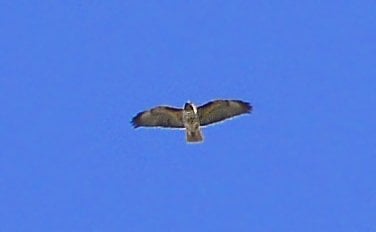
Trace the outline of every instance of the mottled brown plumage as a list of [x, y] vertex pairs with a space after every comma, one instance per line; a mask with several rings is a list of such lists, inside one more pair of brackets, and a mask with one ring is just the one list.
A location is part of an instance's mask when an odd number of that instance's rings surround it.
[[203, 138], [200, 127], [223, 121], [242, 114], [250, 113], [252, 110], [252, 106], [246, 102], [238, 100], [215, 100], [198, 107], [191, 103], [186, 103], [183, 109], [174, 108], [169, 106], [159, 106], [143, 112], [138, 113], [132, 120], [132, 123], [135, 128], [140, 127], [155, 127], [184, 129], [185, 128], [187, 132], [187, 142], [201, 142]]
[[166, 106], [159, 106], [143, 112], [138, 113], [132, 120], [132, 123], [135, 128], [140, 127], [156, 127], [177, 128], [184, 128], [184, 125], [182, 121], [182, 110], [180, 109], [175, 108]]

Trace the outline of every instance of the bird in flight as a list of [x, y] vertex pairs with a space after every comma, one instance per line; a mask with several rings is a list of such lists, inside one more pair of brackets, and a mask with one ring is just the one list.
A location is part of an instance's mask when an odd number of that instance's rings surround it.
[[250, 113], [252, 110], [250, 103], [238, 100], [214, 100], [200, 106], [196, 107], [192, 102], [186, 102], [183, 109], [166, 106], [159, 106], [139, 113], [133, 118], [131, 122], [134, 128], [143, 127], [157, 127], [175, 129], [186, 129], [186, 140], [188, 143], [195, 142], [203, 142], [203, 136], [201, 131], [201, 127], [210, 125], [243, 114]]

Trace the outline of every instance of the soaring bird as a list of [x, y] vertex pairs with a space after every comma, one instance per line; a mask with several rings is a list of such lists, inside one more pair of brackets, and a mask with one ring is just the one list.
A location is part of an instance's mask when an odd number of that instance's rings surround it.
[[159, 106], [139, 113], [133, 118], [131, 122], [135, 128], [142, 127], [158, 127], [174, 129], [186, 129], [186, 142], [203, 142], [203, 136], [200, 128], [206, 126], [243, 114], [250, 113], [252, 110], [250, 103], [238, 100], [214, 100], [198, 107], [196, 107], [192, 102], [186, 102], [183, 109], [176, 108], [169, 106]]

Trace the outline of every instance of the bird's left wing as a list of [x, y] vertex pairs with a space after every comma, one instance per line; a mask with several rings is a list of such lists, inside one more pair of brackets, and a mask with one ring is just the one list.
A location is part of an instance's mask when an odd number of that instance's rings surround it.
[[248, 102], [244, 102], [239, 100], [216, 100], [207, 103], [197, 108], [198, 113], [200, 120], [200, 125], [203, 126], [214, 123], [236, 116], [246, 113], [250, 113], [252, 110], [252, 106]]
[[182, 119], [182, 111], [183, 110], [167, 106], [159, 106], [149, 110], [139, 113], [133, 118], [131, 122], [135, 128], [140, 127], [154, 127], [175, 128], [185, 128]]

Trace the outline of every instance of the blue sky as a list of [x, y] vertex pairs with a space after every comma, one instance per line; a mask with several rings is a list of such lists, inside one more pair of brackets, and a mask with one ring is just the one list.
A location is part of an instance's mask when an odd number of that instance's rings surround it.
[[[67, 0], [63, 1], [5, 1], [0, 4], [1, 47], [0, 56], [0, 141], [0, 231], [287, 231], [376, 231], [376, 142], [376, 93], [376, 4], [372, 1], [133, 1]], [[183, 131], [143, 129], [134, 130], [128, 121], [138, 112], [160, 104], [181, 107], [188, 99], [199, 105], [216, 98], [239, 99], [251, 102], [254, 107], [253, 113], [204, 130], [205, 142], [199, 145], [186, 145]]]

